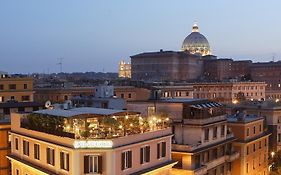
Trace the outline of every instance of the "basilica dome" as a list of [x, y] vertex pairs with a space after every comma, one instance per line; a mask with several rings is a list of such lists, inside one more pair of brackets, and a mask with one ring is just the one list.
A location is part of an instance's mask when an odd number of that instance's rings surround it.
[[195, 23], [192, 28], [192, 33], [187, 36], [183, 42], [182, 47], [181, 49], [184, 51], [188, 51], [193, 54], [198, 54], [203, 56], [212, 54], [211, 53], [209, 43], [205, 36], [200, 33], [199, 32], [199, 28], [197, 24]]

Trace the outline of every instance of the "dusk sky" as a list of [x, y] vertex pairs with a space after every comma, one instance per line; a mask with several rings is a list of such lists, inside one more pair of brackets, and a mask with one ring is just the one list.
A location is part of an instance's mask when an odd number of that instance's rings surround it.
[[32, 0], [9, 0], [0, 2], [0, 70], [6, 71], [10, 73], [59, 72], [58, 58], [63, 56], [63, 72], [79, 72], [94, 71], [117, 72], [119, 60], [123, 59], [129, 62], [129, 56], [143, 52], [165, 50], [179, 50], [184, 39], [190, 32], [194, 21], [198, 21], [200, 32], [206, 36], [210, 44], [213, 54], [219, 57], [233, 58], [237, 60], [248, 59], [255, 61], [272, 61], [274, 55], [276, 61], [281, 59], [281, 0], [237, 0], [233, 1], [227, 0], [198, 1], [180, 0], [141, 0], [137, 1], [131, 0], [85, 0], [81, 1], [61, 0], [50, 0], [46, 1]]

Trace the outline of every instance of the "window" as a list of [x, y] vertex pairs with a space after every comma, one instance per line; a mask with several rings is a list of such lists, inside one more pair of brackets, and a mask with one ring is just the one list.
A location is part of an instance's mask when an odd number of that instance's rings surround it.
[[4, 96], [0, 96], [0, 102], [4, 102], [4, 98], [5, 100]]
[[27, 89], [28, 85], [27, 87], [27, 84], [24, 84], [24, 89]]
[[146, 147], [142, 147], [140, 150], [140, 164], [141, 164], [145, 163], [150, 162], [150, 146], [144, 146]]
[[257, 145], [253, 144], [253, 152], [257, 151], [256, 150], [256, 146]]
[[128, 96], [128, 98], [131, 98], [131, 93], [129, 93]]
[[261, 149], [261, 141], [259, 141], [259, 149]]
[[60, 167], [61, 169], [69, 171], [69, 154], [65, 152], [60, 152]]
[[55, 156], [54, 149], [50, 148], [47, 148], [47, 163], [51, 165], [55, 165]]
[[22, 101], [29, 101], [30, 100], [30, 96], [26, 95], [27, 96], [22, 96]]
[[4, 85], [2, 84], [0, 84], [0, 90], [4, 90]]
[[217, 138], [217, 127], [214, 127], [213, 130], [213, 139]]
[[12, 90], [16, 90], [16, 84], [9, 84], [9, 89]]
[[16, 169], [16, 175], [17, 175], [21, 174], [19, 173], [19, 169]]
[[249, 147], [247, 145], [247, 156], [249, 153]]
[[85, 174], [98, 173], [102, 173], [102, 156], [98, 155], [88, 155], [84, 156], [84, 172]]
[[34, 159], [40, 160], [40, 145], [38, 144], [34, 144]]
[[12, 96], [11, 95], [10, 100], [15, 100], [15, 98], [16, 97]]
[[281, 134], [279, 132], [278, 134], [278, 142], [280, 142], [281, 140]]
[[247, 162], [246, 167], [246, 171], [248, 174], [249, 170], [249, 166]]
[[120, 96], [122, 97], [120, 98], [124, 98], [124, 94], [122, 92]]
[[257, 133], [256, 132], [256, 127], [254, 125], [253, 130], [253, 134]]
[[166, 157], [166, 142], [160, 142], [162, 143], [158, 143], [157, 146], [157, 159], [159, 159], [163, 157]]
[[206, 128], [204, 132], [205, 141], [208, 141], [209, 139], [209, 128]]
[[262, 125], [260, 123], [259, 127], [259, 131], [262, 132]]
[[19, 150], [19, 142], [18, 138], [15, 138], [15, 149], [18, 150]]
[[121, 165], [121, 169], [124, 170], [132, 167], [132, 151], [130, 150], [131, 151], [126, 151], [122, 153], [121, 158], [121, 162], [122, 160]]
[[29, 142], [25, 140], [23, 142], [23, 154], [29, 156]]
[[225, 134], [225, 125], [222, 125], [221, 128], [221, 136], [224, 136]]
[[25, 112], [25, 108], [23, 107], [19, 107], [18, 110], [18, 112]]
[[249, 128], [247, 128], [247, 136], [249, 136]]

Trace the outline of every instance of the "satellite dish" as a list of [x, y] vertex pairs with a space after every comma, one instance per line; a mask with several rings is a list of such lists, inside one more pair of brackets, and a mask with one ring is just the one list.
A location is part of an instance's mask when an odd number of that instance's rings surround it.
[[52, 107], [51, 106], [51, 101], [46, 101], [45, 103], [45, 107], [48, 108]]

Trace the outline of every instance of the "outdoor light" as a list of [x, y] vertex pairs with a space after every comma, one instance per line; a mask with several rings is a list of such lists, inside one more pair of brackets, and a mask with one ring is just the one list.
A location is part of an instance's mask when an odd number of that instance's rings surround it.
[[275, 101], [276, 103], [279, 102], [279, 99], [276, 99]]
[[169, 118], [166, 118], [166, 121], [169, 121]]
[[119, 128], [122, 129], [124, 127], [121, 125], [119, 125]]
[[271, 152], [272, 159], [274, 157], [275, 153], [276, 152]]
[[156, 121], [156, 117], [153, 117], [153, 120]]
[[131, 122], [130, 126], [132, 127], [133, 125]]
[[237, 104], [238, 102], [238, 100], [233, 100], [232, 102], [233, 104]]

